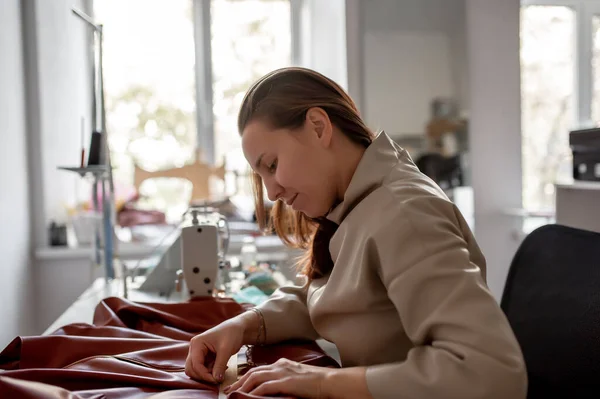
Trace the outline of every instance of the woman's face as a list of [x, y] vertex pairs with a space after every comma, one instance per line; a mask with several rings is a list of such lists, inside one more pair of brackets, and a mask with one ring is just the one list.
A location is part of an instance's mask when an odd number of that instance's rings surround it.
[[297, 130], [281, 129], [273, 129], [259, 120], [251, 121], [242, 132], [242, 145], [245, 156], [254, 171], [260, 175], [266, 188], [270, 201], [282, 200], [294, 209], [314, 218], [324, 216], [334, 204], [337, 194], [335, 164], [330, 150], [332, 126], [326, 113], [321, 108], [313, 108], [308, 111], [304, 125]]

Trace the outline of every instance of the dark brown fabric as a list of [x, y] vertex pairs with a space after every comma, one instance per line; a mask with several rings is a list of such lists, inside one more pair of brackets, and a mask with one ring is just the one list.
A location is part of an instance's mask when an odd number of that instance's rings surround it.
[[[135, 303], [121, 298], [112, 297], [101, 301], [96, 307], [93, 324], [69, 324], [46, 336], [16, 337], [0, 354], [0, 397], [34, 399], [117, 399], [167, 399], [182, 398], [217, 399], [219, 386], [190, 379], [184, 371], [190, 338], [244, 311], [244, 307], [229, 299], [205, 299], [176, 304]], [[250, 363], [254, 365], [269, 364], [282, 357], [309, 364], [337, 368], [337, 362], [325, 355], [315, 342], [289, 342], [276, 345], [253, 348]], [[230, 399], [250, 399], [251, 395], [231, 394]]]

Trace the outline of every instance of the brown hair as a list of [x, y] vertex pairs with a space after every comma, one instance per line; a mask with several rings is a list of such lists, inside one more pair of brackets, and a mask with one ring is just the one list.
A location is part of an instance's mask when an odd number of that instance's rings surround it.
[[[238, 115], [238, 127], [240, 134], [251, 121], [259, 120], [274, 129], [297, 129], [302, 127], [305, 121], [307, 111], [314, 107], [320, 107], [327, 113], [332, 123], [353, 142], [368, 147], [372, 141], [374, 136], [364, 123], [355, 104], [348, 94], [334, 81], [313, 70], [297, 67], [289, 67], [273, 71], [260, 79], [249, 89], [244, 98]], [[300, 261], [301, 272], [311, 280], [325, 275], [331, 271], [333, 264], [329, 252], [329, 241], [338, 226], [324, 218], [312, 219], [300, 212], [292, 210], [281, 201], [276, 201], [267, 224], [266, 212], [264, 204], [263, 183], [259, 175], [253, 172], [252, 177], [257, 219], [261, 228], [270, 231], [274, 230], [287, 246], [307, 250]]]

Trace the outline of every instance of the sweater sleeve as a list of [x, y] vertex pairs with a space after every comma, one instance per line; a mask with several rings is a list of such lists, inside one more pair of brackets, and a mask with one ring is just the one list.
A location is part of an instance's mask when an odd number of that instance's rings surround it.
[[[485, 268], [485, 261], [479, 252], [471, 254], [467, 243], [473, 237], [466, 237], [461, 227], [464, 221], [452, 203], [440, 198], [421, 199], [406, 203], [390, 212], [389, 222], [380, 228], [373, 239], [379, 261], [379, 275], [401, 319], [407, 335], [414, 345], [403, 362], [371, 366], [366, 369], [367, 386], [375, 399], [472, 398], [502, 399], [507, 398], [520, 399], [526, 397], [527, 380], [523, 357], [520, 348], [505, 316], [486, 286], [480, 267]], [[403, 252], [402, 248], [412, 248]]]
[[266, 336], [266, 343], [270, 344], [292, 339], [301, 339], [314, 340], [319, 337], [313, 326], [308, 312], [306, 300], [308, 285], [303, 286], [287, 286], [277, 289], [266, 302], [258, 306], [264, 317]]

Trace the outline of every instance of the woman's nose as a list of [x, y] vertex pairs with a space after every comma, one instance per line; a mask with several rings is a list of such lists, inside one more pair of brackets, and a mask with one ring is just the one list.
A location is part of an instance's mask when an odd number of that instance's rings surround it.
[[274, 202], [275, 201], [281, 197], [282, 197], [283, 193], [283, 187], [274, 181], [270, 181], [272, 182], [265, 182], [265, 184], [267, 191], [267, 195], [270, 201]]

